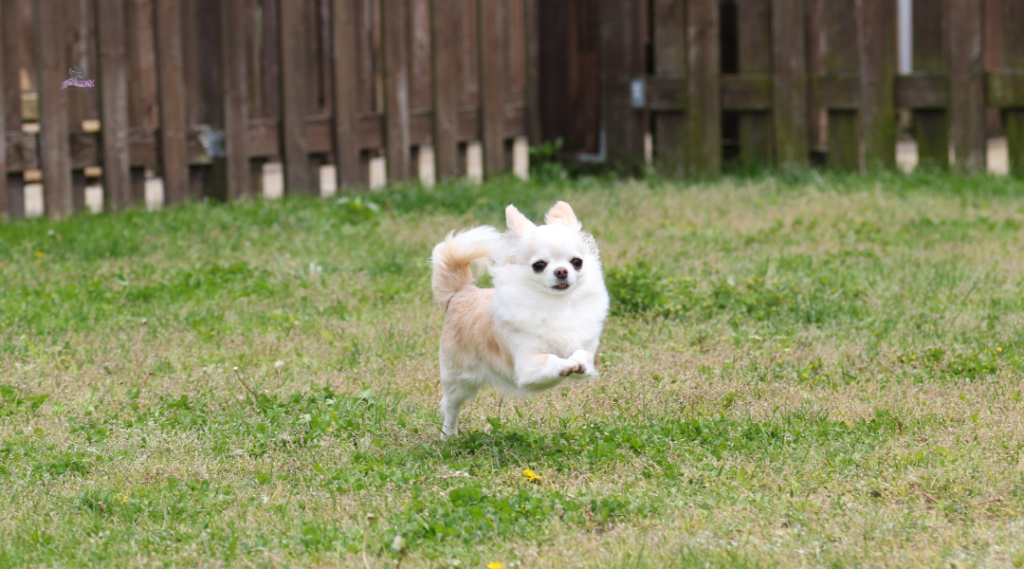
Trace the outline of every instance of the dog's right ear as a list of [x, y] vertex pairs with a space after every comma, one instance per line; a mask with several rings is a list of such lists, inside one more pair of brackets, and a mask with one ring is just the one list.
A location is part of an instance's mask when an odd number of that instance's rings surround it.
[[537, 227], [536, 225], [523, 215], [515, 206], [510, 204], [506, 209], [506, 223], [509, 231], [513, 233], [515, 237], [520, 238]]

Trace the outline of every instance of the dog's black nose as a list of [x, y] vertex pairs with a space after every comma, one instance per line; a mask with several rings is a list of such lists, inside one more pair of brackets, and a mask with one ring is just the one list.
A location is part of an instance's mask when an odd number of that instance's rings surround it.
[[554, 275], [559, 279], [563, 279], [567, 278], [568, 274], [568, 270], [565, 268], [559, 268], [554, 271]]

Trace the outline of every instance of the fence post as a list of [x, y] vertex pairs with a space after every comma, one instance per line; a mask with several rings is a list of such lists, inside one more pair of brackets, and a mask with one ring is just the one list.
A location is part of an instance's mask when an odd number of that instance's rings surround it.
[[[1024, 78], [1024, 35], [1021, 30], [1024, 25], [1024, 3], [1019, 0], [1002, 0], [1002, 17], [1004, 56], [1003, 63], [1006, 70], [1019, 76]], [[1014, 107], [1003, 109], [1003, 127], [1008, 141], [1009, 167], [1011, 175], [1024, 176], [1024, 91], [1016, 91], [1018, 99]]]
[[687, 26], [688, 54], [688, 105], [689, 139], [688, 152], [690, 160], [689, 169], [693, 174], [700, 176], [713, 176], [722, 173], [722, 115], [720, 85], [720, 31], [719, 4], [717, 0], [688, 0]]
[[[22, 123], [19, 72], [19, 65], [12, 63], [20, 61], [20, 33], [18, 13], [19, 0], [0, 0], [0, 52], [7, 62], [0, 74], [0, 89], [4, 90], [5, 103], [0, 103], [0, 112], [6, 116], [6, 130], [11, 131], [20, 131]], [[6, 184], [6, 212], [9, 219], [19, 219], [25, 216], [24, 191], [24, 179], [21, 173], [7, 174], [6, 167], [0, 170], [0, 175]]]
[[895, 168], [896, 138], [895, 90], [896, 62], [896, 31], [895, 20], [897, 12], [894, 0], [858, 0], [860, 87], [859, 127], [860, 131], [860, 165], [862, 169]]
[[183, 202], [189, 190], [189, 173], [187, 157], [187, 128], [184, 81], [184, 68], [182, 38], [182, 8], [180, 0], [156, 0], [155, 19], [160, 117], [160, 152], [164, 190], [164, 200], [167, 205]]
[[[946, 41], [946, 0], [914, 0], [913, 9], [913, 71], [931, 74], [943, 74], [947, 72]], [[947, 169], [949, 165], [949, 116], [947, 108], [935, 109], [914, 109], [914, 124], [915, 136], [918, 146], [918, 167]]]
[[457, 129], [458, 125], [458, 93], [459, 85], [458, 60], [461, 43], [460, 30], [460, 19], [452, 16], [459, 13], [461, 0], [432, 0], [433, 70], [434, 112], [434, 125], [433, 138], [437, 178], [439, 182], [459, 176]]
[[773, 111], [777, 162], [781, 165], [806, 165], [809, 160], [809, 149], [807, 59], [805, 31], [805, 0], [773, 0], [771, 12], [773, 56]]
[[382, 7], [385, 80], [385, 117], [387, 177], [389, 182], [403, 181], [411, 176], [411, 149], [409, 119], [409, 11], [408, 0], [382, 0]]
[[251, 22], [248, 13], [250, 0], [220, 0], [221, 14], [221, 92], [223, 108], [224, 136], [226, 197], [232, 201], [246, 197], [252, 197], [252, 188], [248, 144], [249, 95], [248, 90], [246, 33]]
[[480, 109], [485, 177], [492, 177], [506, 169], [505, 153], [503, 96], [507, 87], [506, 79], [508, 72], [503, 49], [508, 39], [508, 0], [480, 0], [478, 6], [479, 23], [478, 28], [478, 38], [480, 74]]
[[308, 106], [310, 82], [304, 42], [311, 31], [305, 29], [304, 17], [305, 3], [295, 0], [279, 0], [280, 82], [280, 132], [286, 192], [293, 195], [319, 195], [319, 186], [314, 186], [310, 173], [308, 149], [305, 124]]
[[333, 93], [334, 143], [337, 184], [339, 189], [361, 186], [363, 178], [360, 172], [361, 164], [358, 131], [358, 61], [359, 53], [357, 37], [359, 9], [357, 0], [333, 0], [332, 7], [333, 51]]
[[[688, 66], [687, 49], [686, 0], [653, 0], [652, 37], [654, 49], [654, 73], [659, 78], [685, 80]], [[685, 175], [687, 167], [688, 116], [685, 111], [660, 111], [654, 113], [653, 120], [656, 170], [662, 175], [681, 176]]]
[[[6, 50], [6, 42], [0, 39], [0, 218], [10, 218], [14, 216], [10, 214], [8, 187], [6, 135], [7, 103], [8, 88], [7, 84], [8, 76], [5, 70], [5, 58], [9, 56]], [[6, 5], [0, 1], [0, 38], [6, 33], [5, 17], [10, 18], [9, 14], [5, 14]], [[16, 67], [17, 58], [11, 58], [12, 64]]]
[[[772, 0], [742, 0], [737, 2], [739, 74], [772, 74], [773, 44], [772, 28], [775, 23], [773, 17]], [[772, 114], [764, 112], [742, 112], [739, 117], [739, 143], [740, 161], [745, 165], [755, 165], [766, 166], [773, 162], [774, 139], [772, 125]], [[785, 33], [793, 34], [791, 28]], [[792, 25], [788, 21], [783, 25]]]
[[103, 151], [103, 179], [104, 207], [109, 211], [126, 209], [132, 205], [130, 168], [130, 155], [128, 139], [128, 94], [126, 64], [126, 53], [127, 43], [124, 2], [120, 0], [96, 0], [95, 8], [99, 61], [98, 87], [100, 94], [101, 132]]
[[68, 75], [62, 51], [64, 26], [63, 10], [58, 0], [40, 0], [35, 3], [34, 9], [36, 50], [40, 104], [40, 154], [43, 173], [44, 209], [51, 218], [67, 217], [73, 213], [73, 195], [71, 173], [69, 125], [69, 111], [66, 93], [60, 86]]
[[600, 77], [601, 128], [605, 131], [607, 162], [610, 167], [627, 173], [638, 173], [644, 161], [644, 137], [645, 133], [644, 114], [631, 106], [630, 85], [633, 79], [641, 77], [644, 73], [642, 42], [639, 33], [640, 24], [638, 10], [641, 5], [634, 0], [601, 0], [596, 4], [599, 15], [599, 57], [601, 62]]
[[539, 145], [542, 140], [541, 114], [540, 109], [541, 104], [540, 75], [540, 0], [524, 0], [524, 43], [526, 51], [526, 114], [528, 139], [532, 145]]
[[[949, 24], [951, 103], [952, 128], [957, 170], [966, 173], [983, 173], [986, 169], [986, 110], [983, 30], [984, 26], [983, 9], [983, 0], [949, 0], [948, 18]], [[1018, 28], [1013, 33], [1021, 33]]]
[[[825, 0], [825, 24], [827, 31], [825, 35], [825, 76], [822, 80], [852, 79], [857, 74], [857, 36], [856, 7], [853, 0]], [[850, 106], [844, 107], [828, 106], [828, 166], [845, 170], [857, 170], [860, 166], [860, 156], [857, 139], [857, 107]], [[856, 94], [849, 99], [860, 99], [860, 86], [855, 84]]]

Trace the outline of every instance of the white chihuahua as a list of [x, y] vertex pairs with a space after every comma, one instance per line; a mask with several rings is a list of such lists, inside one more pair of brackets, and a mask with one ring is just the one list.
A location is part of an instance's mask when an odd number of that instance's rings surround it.
[[[440, 347], [440, 360], [442, 391], [441, 410], [444, 415], [443, 437], [458, 433], [458, 417], [462, 404], [472, 400], [482, 386], [489, 385], [522, 396], [553, 388], [572, 375], [585, 380], [596, 376], [595, 355], [610, 301], [603, 281], [598, 249], [593, 237], [581, 231], [581, 225], [569, 204], [560, 201], [545, 215], [545, 225], [538, 227], [511, 205], [506, 209], [507, 232], [503, 235], [492, 227], [484, 226], [450, 235], [433, 249], [432, 285], [434, 298], [446, 312]], [[493, 290], [476, 288], [470, 266], [472, 262], [485, 259], [494, 284]]]

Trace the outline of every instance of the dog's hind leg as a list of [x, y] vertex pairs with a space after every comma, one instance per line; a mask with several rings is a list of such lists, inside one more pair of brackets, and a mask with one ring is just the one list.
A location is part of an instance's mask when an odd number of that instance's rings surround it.
[[463, 404], [473, 399], [479, 390], [479, 386], [468, 382], [465, 378], [459, 377], [448, 381], [442, 380], [442, 399], [439, 407], [444, 417], [443, 438], [458, 434], [458, 417]]

